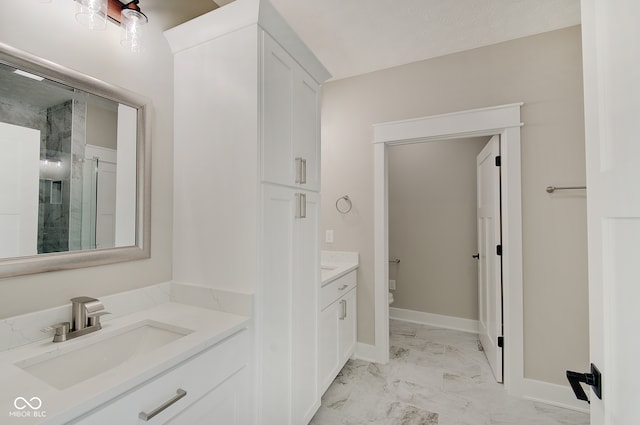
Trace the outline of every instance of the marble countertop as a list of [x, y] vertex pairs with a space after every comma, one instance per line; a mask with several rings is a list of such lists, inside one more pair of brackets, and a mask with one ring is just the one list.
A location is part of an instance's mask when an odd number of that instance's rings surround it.
[[[2, 424], [39, 424], [54, 425], [63, 424], [80, 415], [139, 385], [158, 374], [178, 364], [234, 334], [250, 326], [251, 317], [172, 302], [168, 302], [105, 322], [100, 331], [60, 343], [53, 343], [50, 338], [9, 350], [0, 353], [0, 405], [8, 406], [9, 412], [2, 411]], [[38, 379], [16, 365], [23, 360], [50, 354], [54, 356], [60, 349], [65, 351], [104, 340], [122, 329], [143, 321], [154, 321], [188, 329], [191, 333], [150, 352], [142, 358], [133, 359], [66, 389], [57, 389]], [[14, 402], [18, 396], [30, 401], [36, 396], [42, 403], [36, 411], [14, 409]], [[30, 417], [17, 417], [7, 414], [16, 411], [30, 413]]]
[[321, 251], [321, 286], [324, 286], [359, 267], [359, 256], [357, 252], [327, 251]]

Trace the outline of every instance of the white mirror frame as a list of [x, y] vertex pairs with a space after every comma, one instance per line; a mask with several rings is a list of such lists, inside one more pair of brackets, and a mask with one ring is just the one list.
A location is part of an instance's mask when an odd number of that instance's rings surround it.
[[150, 244], [151, 222], [150, 214], [151, 198], [151, 160], [150, 121], [147, 116], [149, 112], [149, 102], [143, 97], [116, 86], [112, 85], [4, 44], [0, 42], [0, 62], [46, 78], [108, 99], [137, 109], [136, 185], [136, 245], [104, 249], [52, 253], [16, 258], [0, 259], [0, 279], [31, 274], [88, 267], [148, 258], [150, 257]]

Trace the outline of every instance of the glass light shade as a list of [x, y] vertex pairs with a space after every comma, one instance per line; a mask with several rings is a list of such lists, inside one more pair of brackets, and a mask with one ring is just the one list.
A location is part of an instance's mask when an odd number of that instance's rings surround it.
[[106, 29], [108, 0], [80, 0], [78, 3], [76, 17], [77, 22], [86, 27], [93, 30], [102, 30]]
[[148, 21], [147, 17], [139, 11], [131, 9], [123, 9], [121, 15], [121, 25], [122, 31], [121, 40], [121, 44], [132, 52], [137, 53], [142, 50], [143, 36], [143, 27]]

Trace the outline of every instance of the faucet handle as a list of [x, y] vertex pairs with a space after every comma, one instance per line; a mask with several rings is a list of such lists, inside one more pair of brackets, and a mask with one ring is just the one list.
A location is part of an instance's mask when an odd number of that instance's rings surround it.
[[53, 337], [53, 342], [61, 342], [67, 340], [67, 335], [70, 331], [70, 322], [60, 322], [62, 323], [55, 324], [41, 329], [41, 332], [47, 333], [55, 330], [54, 339]]
[[92, 313], [87, 314], [88, 324], [89, 326], [93, 326], [97, 325], [101, 326], [101, 322], [100, 320], [101, 316], [109, 314], [112, 314], [109, 312], [100, 310]]

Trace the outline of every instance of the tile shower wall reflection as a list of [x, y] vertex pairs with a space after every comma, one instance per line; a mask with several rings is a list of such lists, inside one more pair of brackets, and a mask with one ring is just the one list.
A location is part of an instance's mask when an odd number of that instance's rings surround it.
[[[69, 210], [70, 178], [68, 167], [62, 168], [63, 164], [69, 164], [71, 156], [72, 112], [72, 100], [46, 109], [46, 131], [44, 135], [44, 147], [41, 143], [41, 159], [46, 159], [41, 165], [39, 204], [38, 241], [38, 253], [45, 253], [67, 251], [69, 247]], [[43, 168], [51, 165], [61, 169], [59, 174], [54, 169], [51, 175], [43, 175]]]
[[43, 109], [5, 100], [0, 100], [0, 121], [39, 130], [41, 135], [40, 146], [40, 163], [38, 236], [37, 253], [47, 253], [83, 249], [82, 238], [83, 225], [82, 220], [83, 168], [86, 133], [86, 103], [78, 100], [71, 100]]

